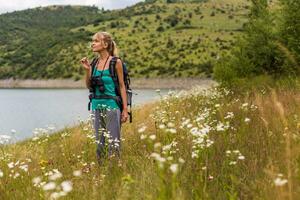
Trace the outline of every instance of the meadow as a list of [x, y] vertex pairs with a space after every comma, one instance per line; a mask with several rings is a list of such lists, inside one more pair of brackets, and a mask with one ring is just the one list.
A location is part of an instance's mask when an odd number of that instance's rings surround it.
[[299, 157], [300, 99], [298, 82], [291, 84], [285, 83], [273, 84], [261, 83], [256, 86], [243, 92], [216, 87], [204, 90], [196, 87], [190, 90], [174, 93], [170, 92], [167, 96], [161, 96], [160, 100], [134, 109], [134, 122], [122, 125], [121, 158], [113, 156], [105, 160], [102, 165], [98, 165], [96, 158], [96, 145], [91, 120], [81, 121], [79, 126], [48, 135], [49, 130], [42, 130], [32, 139], [15, 144], [5, 145], [9, 138], [1, 137], [0, 166], [0, 199], [186, 199], [298, 199], [300, 194], [299, 179]]

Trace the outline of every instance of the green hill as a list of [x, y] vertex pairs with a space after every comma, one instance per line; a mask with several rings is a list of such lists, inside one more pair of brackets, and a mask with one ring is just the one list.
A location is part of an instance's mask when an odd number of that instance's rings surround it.
[[221, 57], [234, 45], [235, 37], [241, 33], [243, 25], [247, 18], [249, 2], [240, 0], [235, 1], [231, 0], [192, 1], [176, 2], [167, 0], [166, 2], [150, 0], [124, 9], [108, 11], [94, 7], [72, 6], [58, 6], [42, 7], [9, 13], [0, 15], [0, 79], [13, 77], [19, 79], [73, 78], [77, 80], [83, 78], [84, 72], [78, 61], [84, 56], [94, 57], [89, 47], [91, 36], [98, 31], [108, 31], [114, 35], [120, 51], [120, 55], [128, 64], [131, 74], [135, 77], [174, 77], [209, 76], [215, 61]]

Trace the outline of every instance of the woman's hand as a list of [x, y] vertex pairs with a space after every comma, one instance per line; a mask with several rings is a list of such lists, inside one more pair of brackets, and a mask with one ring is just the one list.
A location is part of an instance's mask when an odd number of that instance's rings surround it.
[[87, 58], [85, 57], [80, 60], [82, 61], [80, 61], [83, 66], [86, 71], [87, 69], [87, 71], [91, 69], [90, 63], [89, 62]]
[[127, 109], [126, 109], [122, 111], [121, 116], [121, 122], [123, 123], [127, 121], [128, 117], [128, 113]]

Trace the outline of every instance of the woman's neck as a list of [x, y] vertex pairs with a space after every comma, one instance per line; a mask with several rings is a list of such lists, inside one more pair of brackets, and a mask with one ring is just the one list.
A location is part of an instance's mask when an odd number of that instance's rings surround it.
[[100, 58], [101, 60], [106, 59], [109, 55], [109, 53], [105, 50], [106, 51], [101, 51], [99, 52]]

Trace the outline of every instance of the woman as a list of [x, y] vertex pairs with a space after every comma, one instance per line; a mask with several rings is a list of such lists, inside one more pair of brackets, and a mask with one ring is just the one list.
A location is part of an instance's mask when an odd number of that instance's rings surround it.
[[[99, 164], [102, 162], [99, 160], [107, 155], [111, 157], [115, 151], [120, 158], [120, 139], [121, 123], [127, 122], [128, 116], [127, 103], [123, 103], [122, 114], [120, 111], [121, 109], [118, 105], [115, 99], [92, 99], [92, 121], [95, 132], [97, 147], [96, 153]], [[89, 89], [92, 86], [90, 81], [92, 76], [100, 76], [104, 85], [104, 91], [97, 85], [94, 87], [96, 95], [105, 95], [116, 96], [115, 85], [110, 75], [109, 68], [110, 62], [113, 57], [116, 56], [116, 45], [109, 33], [105, 32], [97, 32], [92, 39], [92, 51], [99, 54], [98, 59], [93, 72], [92, 71], [92, 67], [85, 56], [81, 61], [82, 65], [86, 71], [86, 85]], [[116, 63], [116, 70], [119, 82], [120, 91], [122, 102], [127, 102], [126, 92], [123, 77], [123, 69], [121, 60], [119, 58]]]

